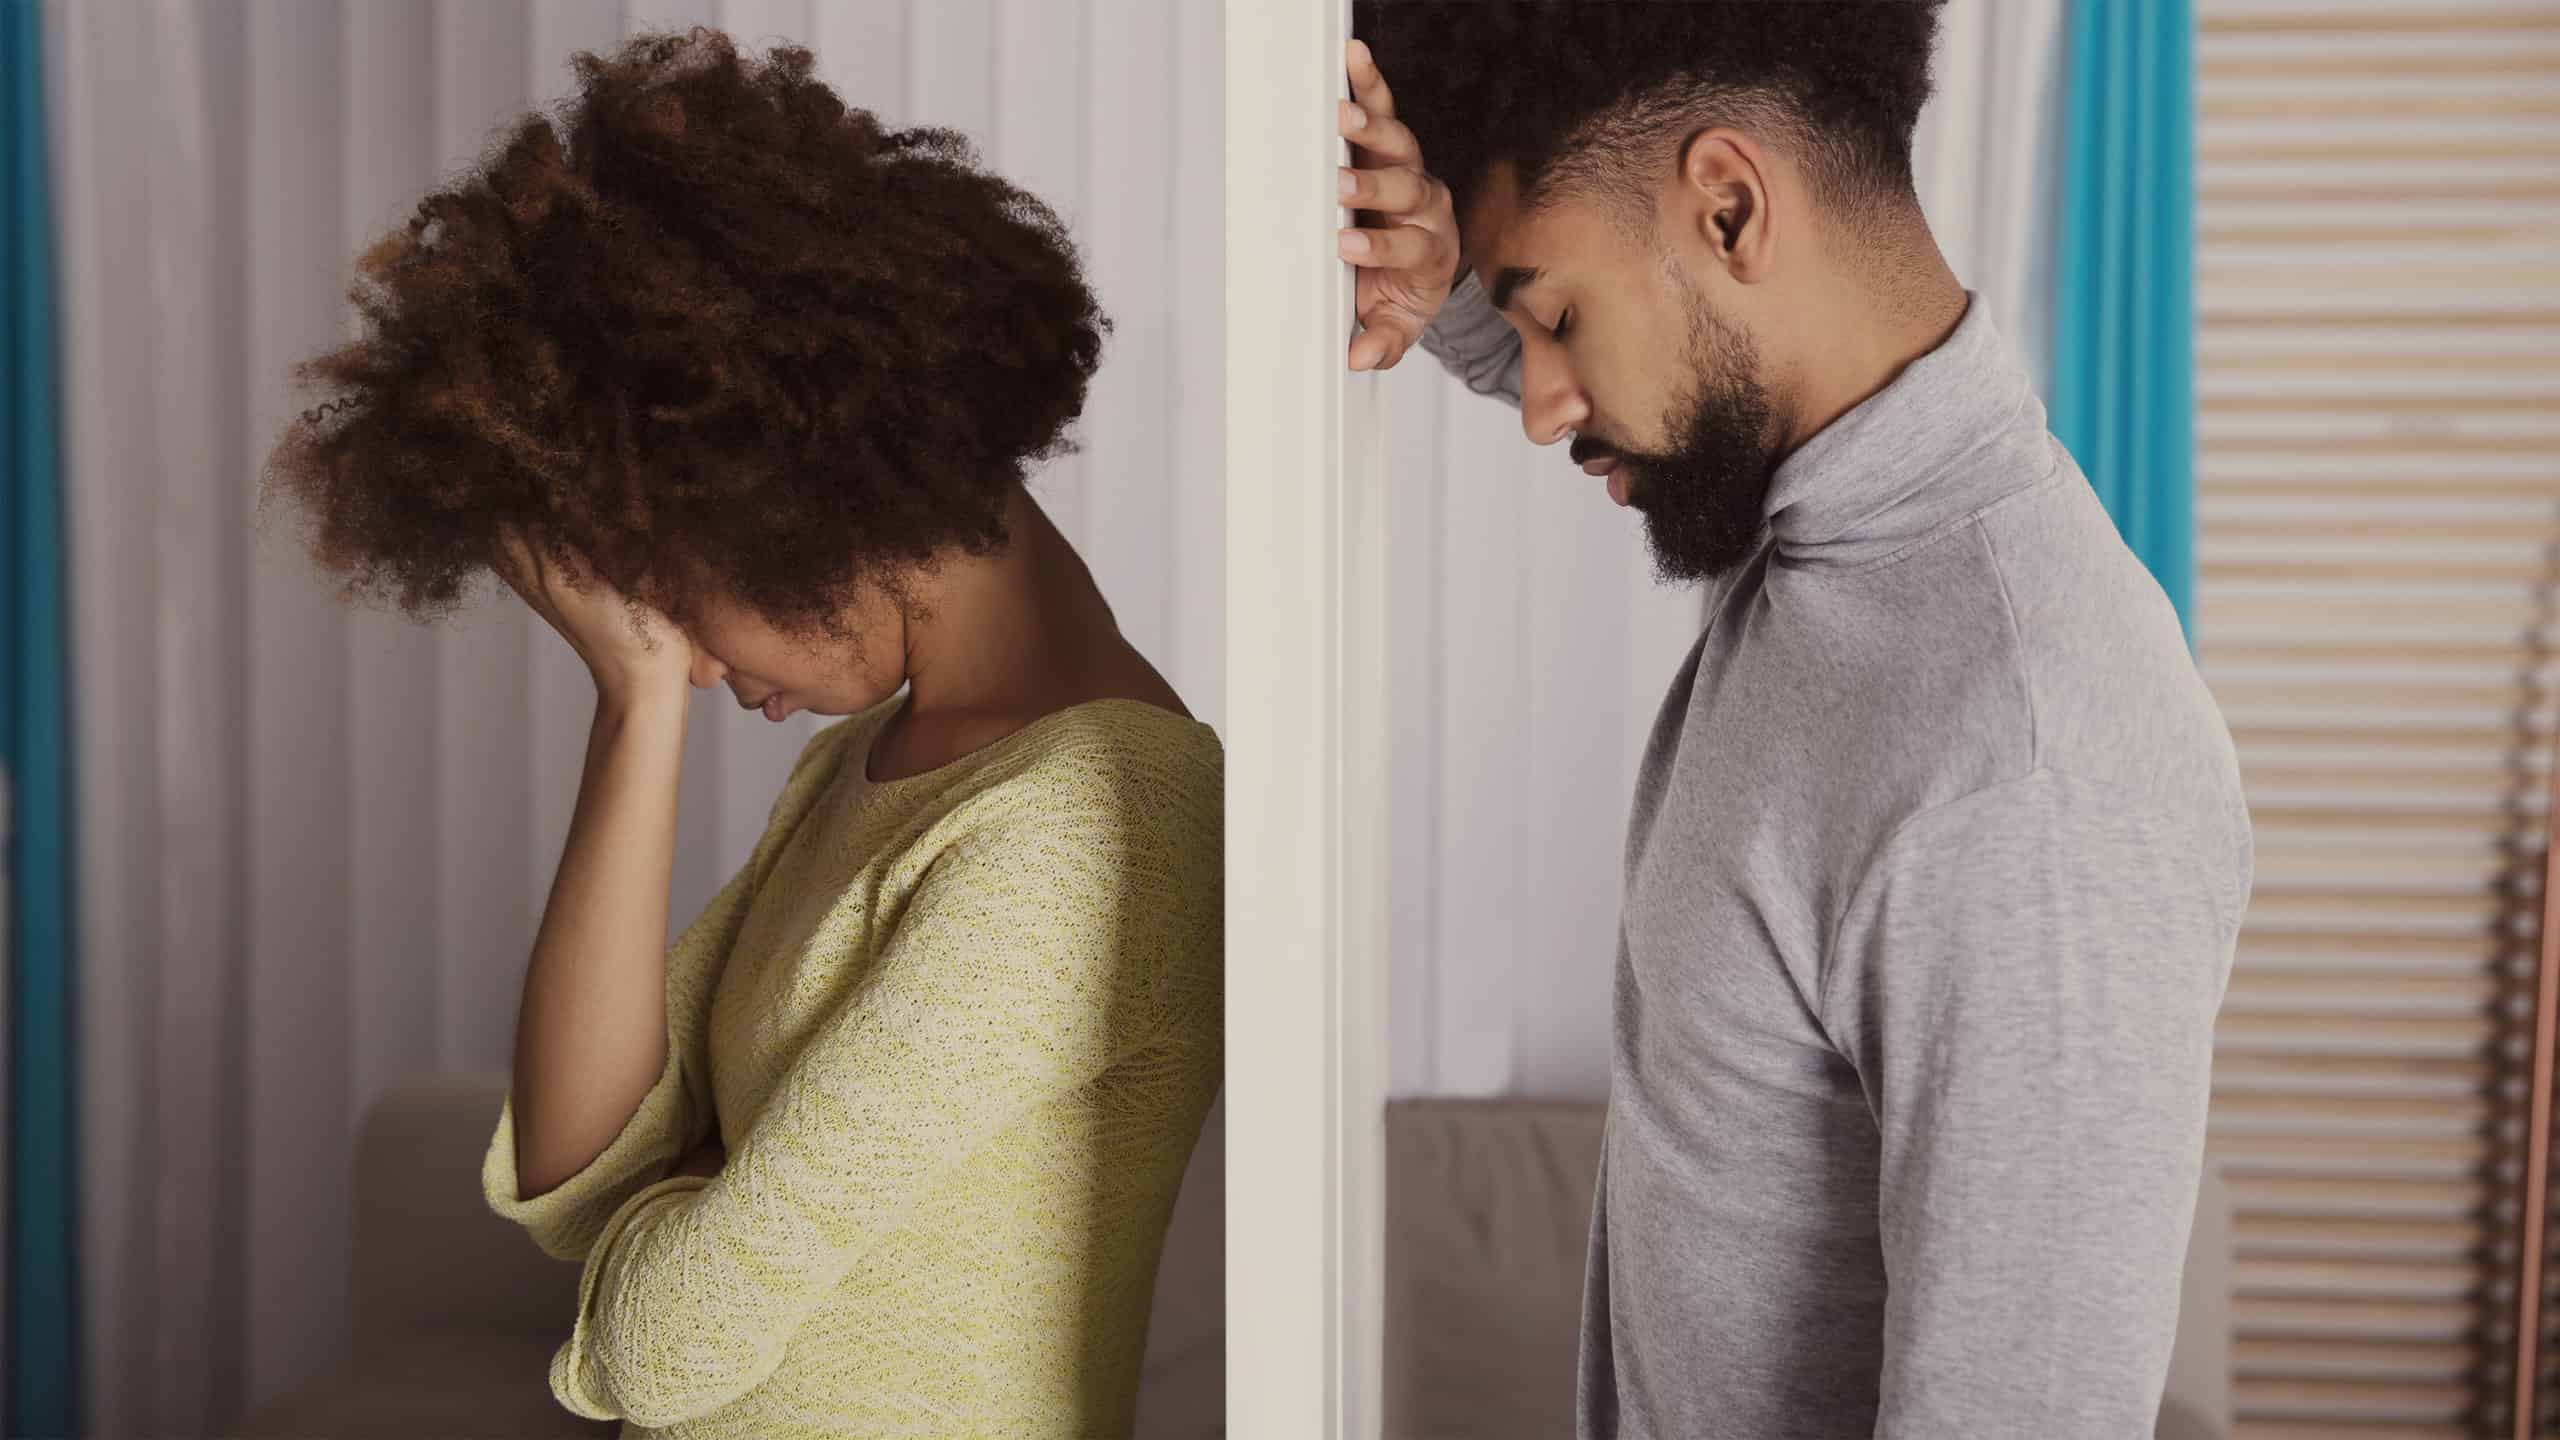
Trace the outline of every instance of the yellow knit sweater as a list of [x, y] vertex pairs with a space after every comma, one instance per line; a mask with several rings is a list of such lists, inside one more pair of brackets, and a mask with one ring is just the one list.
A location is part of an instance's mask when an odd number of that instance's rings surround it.
[[[666, 967], [669, 1061], [625, 1129], [582, 1172], [530, 1199], [519, 1196], [510, 1097], [483, 1162], [484, 1195], [552, 1257], [583, 1260], [576, 1324], [550, 1366], [553, 1393], [578, 1415], [625, 1419], [624, 1437], [1078, 1436], [1128, 1433], [1162, 1238], [1189, 1153], [1220, 1082], [1222, 1057], [1222, 748], [1210, 727], [1140, 701], [1106, 700], [1066, 708], [938, 770], [879, 783], [865, 775], [869, 748], [899, 697], [822, 729], [805, 746], [749, 859], [670, 947]], [[657, 1177], [716, 1127], [728, 1151], [719, 1175]]]

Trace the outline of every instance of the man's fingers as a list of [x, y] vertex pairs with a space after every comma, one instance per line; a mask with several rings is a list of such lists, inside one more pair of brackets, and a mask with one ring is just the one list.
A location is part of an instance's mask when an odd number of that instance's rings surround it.
[[1350, 177], [1350, 192], [1340, 197], [1345, 207], [1397, 215], [1429, 216], [1444, 194], [1440, 180], [1412, 168], [1402, 166], [1368, 170], [1341, 167], [1340, 175]]
[[1372, 53], [1363, 41], [1352, 39], [1347, 46], [1347, 71], [1353, 98], [1369, 114], [1392, 118], [1394, 114], [1393, 98]]
[[1454, 244], [1436, 231], [1417, 225], [1404, 224], [1382, 229], [1356, 227], [1340, 230], [1338, 248], [1341, 258], [1357, 266], [1387, 269], [1409, 269], [1435, 275], [1446, 269]]
[[1382, 320], [1376, 325], [1369, 325], [1352, 338], [1352, 369], [1392, 369], [1413, 341], [1405, 337], [1393, 320]]
[[1338, 131], [1355, 148], [1355, 159], [1371, 166], [1400, 165], [1422, 168], [1418, 142], [1410, 130], [1392, 116], [1369, 113], [1353, 101], [1339, 100], [1338, 105]]

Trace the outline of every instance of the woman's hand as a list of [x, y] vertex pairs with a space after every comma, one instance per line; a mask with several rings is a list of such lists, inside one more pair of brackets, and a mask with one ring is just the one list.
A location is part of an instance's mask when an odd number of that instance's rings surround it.
[[709, 1177], [717, 1175], [725, 1164], [725, 1150], [715, 1136], [698, 1145], [677, 1160], [661, 1179], [678, 1175], [694, 1175]]
[[691, 638], [653, 607], [633, 605], [607, 581], [588, 573], [566, 574], [513, 526], [502, 526], [492, 568], [572, 647], [588, 667], [602, 697], [621, 703], [673, 691], [680, 701], [690, 686], [694, 657]]
[[1354, 309], [1362, 327], [1349, 344], [1348, 365], [1353, 371], [1391, 368], [1416, 341], [1453, 289], [1459, 258], [1459, 237], [1448, 187], [1424, 170], [1416, 137], [1394, 117], [1392, 96], [1365, 42], [1350, 40], [1346, 50], [1352, 100], [1338, 102], [1338, 132], [1351, 143], [1352, 167], [1341, 170], [1339, 203], [1354, 209], [1356, 226], [1339, 232], [1339, 255], [1358, 268]]

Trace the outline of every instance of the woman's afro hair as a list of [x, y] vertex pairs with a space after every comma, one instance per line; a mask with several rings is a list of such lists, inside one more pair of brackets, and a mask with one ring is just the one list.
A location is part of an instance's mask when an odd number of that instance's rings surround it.
[[1004, 544], [1003, 505], [1033, 461], [1066, 452], [1108, 329], [1059, 217], [1032, 195], [980, 167], [966, 137], [944, 128], [890, 129], [813, 78], [811, 51], [783, 44], [758, 61], [718, 30], [636, 35], [610, 57], [576, 53], [577, 92], [558, 108], [521, 117], [466, 174], [421, 199], [408, 220], [361, 252], [349, 296], [363, 320], [360, 337], [294, 366], [293, 381], [326, 397], [290, 424], [265, 463], [260, 499], [298, 502], [310, 552], [353, 599], [386, 598], [422, 620], [450, 609], [507, 526], [684, 624], [715, 591], [789, 634], [847, 636], [846, 608], [865, 585], [904, 595], [903, 580], [951, 549], [982, 555]]
[[1929, 64], [1940, 0], [1353, 0], [1354, 33], [1369, 45], [1394, 97], [1397, 115], [1417, 136], [1426, 168], [1450, 187], [1459, 215], [1490, 165], [1510, 159], [1523, 195], [1534, 204], [1571, 178], [1634, 179], [1633, 167], [1651, 164], [1643, 133], [1676, 120], [1736, 124], [1787, 150], [1807, 171], [1819, 199], [1847, 211], [1911, 195], [1910, 137], [1930, 88]]

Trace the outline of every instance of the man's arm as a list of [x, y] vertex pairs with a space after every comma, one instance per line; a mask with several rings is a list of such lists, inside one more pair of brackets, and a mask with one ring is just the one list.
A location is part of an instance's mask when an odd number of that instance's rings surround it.
[[1844, 911], [1822, 995], [1823, 1022], [1857, 1069], [1881, 1134], [1880, 1235], [1888, 1288], [1877, 1436], [2010, 1435], [2149, 1438], [2165, 1381], [2205, 1136], [2214, 1021], [2227, 983], [2238, 919], [2227, 809], [2041, 770], [1912, 817], [1882, 848]]
[[1493, 306], [1474, 269], [1462, 266], [1460, 280], [1419, 337], [1419, 345], [1472, 392], [1499, 397], [1516, 408], [1521, 404], [1520, 371], [1521, 346], [1517, 331]]
[[1349, 362], [1352, 370], [1390, 368], [1416, 343], [1472, 390], [1520, 404], [1520, 341], [1464, 258], [1449, 188], [1427, 171], [1417, 137], [1395, 117], [1393, 95], [1365, 43], [1355, 39], [1347, 45], [1347, 70], [1352, 99], [1338, 105], [1338, 124], [1352, 154], [1340, 199], [1355, 210], [1355, 228], [1344, 232], [1342, 258], [1361, 269], [1355, 302], [1361, 330], [1351, 343]]

